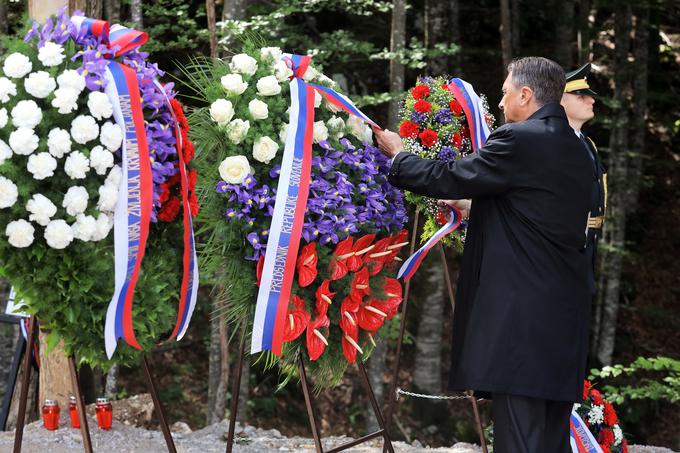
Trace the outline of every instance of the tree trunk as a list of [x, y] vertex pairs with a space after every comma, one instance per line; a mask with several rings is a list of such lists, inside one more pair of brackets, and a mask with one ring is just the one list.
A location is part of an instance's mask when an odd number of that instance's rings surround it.
[[131, 21], [136, 29], [139, 30], [143, 29], [143, 13], [142, 4], [143, 4], [142, 0], [131, 0], [130, 8], [131, 16]]
[[247, 5], [247, 0], [224, 0], [224, 4], [222, 14], [222, 20], [235, 19], [242, 19], [245, 14], [245, 9]]
[[[29, 383], [26, 410], [26, 418], [25, 422], [28, 423], [38, 419], [38, 377], [38, 371], [32, 368]], [[20, 402], [20, 388], [19, 386], [23, 379], [24, 373], [23, 374], [24, 367], [20, 365], [15, 388], [10, 405], [10, 409], [6, 424], [6, 430], [12, 430], [16, 427]], [[23, 341], [23, 338], [19, 339], [18, 335], [16, 341]]]
[[[239, 393], [238, 406], [238, 411], [235, 419], [240, 423], [243, 424], [247, 421], [248, 415], [248, 407], [250, 384], [250, 377], [251, 365], [248, 357], [244, 357]], [[234, 416], [231, 413], [230, 416]]]
[[[459, 0], [451, 0], [448, 2], [449, 8], [449, 24], [448, 31], [451, 42], [452, 42], [462, 47], [462, 35], [460, 31], [460, 5]], [[461, 51], [459, 51], [450, 58], [451, 69], [450, 73], [458, 77], [463, 77]]]
[[3, 1], [0, 1], [0, 34], [4, 35], [8, 33], [8, 24], [7, 9], [7, 5], [5, 0], [1, 0]]
[[444, 282], [444, 270], [441, 264], [430, 260], [427, 267], [428, 273], [426, 281], [427, 293], [426, 301], [422, 306], [421, 317], [418, 325], [416, 341], [416, 351], [413, 383], [415, 388], [423, 392], [436, 395], [442, 391], [441, 361], [442, 349], [442, 335], [444, 310], [446, 298], [446, 290]]
[[117, 381], [118, 377], [119, 369], [119, 365], [115, 364], [109, 369], [106, 375], [105, 384], [105, 388], [104, 393], [106, 398], [110, 400], [116, 399], [118, 391]]
[[95, 19], [99, 19], [103, 17], [103, 0], [69, 0], [68, 4], [69, 6], [69, 11], [74, 12], [78, 10], [82, 11], [85, 15], [85, 16], [90, 17]]
[[121, 0], [106, 0], [104, 6], [106, 19], [108, 20], [110, 24], [115, 24], [120, 22], [121, 4]]
[[577, 3], [578, 12], [577, 19], [577, 52], [578, 58], [577, 65], [580, 65], [592, 60], [591, 56], [592, 48], [590, 14], [591, 16], [591, 0], [578, 0]]
[[[383, 339], [378, 340], [375, 348], [371, 355], [368, 369], [369, 381], [379, 405], [382, 407], [384, 392], [384, 381], [386, 365], [387, 351], [387, 341]], [[380, 428], [372, 411], [368, 411], [368, 415], [366, 422], [366, 432], [371, 433], [376, 431]], [[366, 399], [367, 407], [371, 407], [368, 404], [368, 399]]]
[[67, 3], [66, 0], [28, 0], [28, 12], [31, 19], [39, 22], [44, 23], [46, 19], [52, 15], [56, 14], [59, 9]]
[[555, 22], [555, 49], [554, 60], [564, 68], [570, 70], [574, 66], [573, 59], [573, 42], [574, 24], [575, 6], [573, 0], [557, 0], [555, 7], [557, 14], [560, 19]]
[[512, 41], [513, 29], [512, 31], [511, 15], [510, 0], [501, 0], [500, 4], [501, 26], [500, 24], [501, 46], [503, 67], [507, 68], [513, 57]]
[[215, 0], [206, 0], [206, 11], [208, 31], [209, 35], [210, 49], [210, 54], [211, 58], [217, 58], [217, 46], [216, 25]]
[[512, 57], [514, 58], [521, 54], [520, 41], [521, 30], [520, 15], [520, 0], [511, 0], [511, 39]]
[[[390, 52], [397, 52], [405, 47], [406, 41], [406, 0], [394, 0], [393, 5], [391, 27]], [[399, 59], [392, 59], [390, 62], [390, 92], [394, 94], [404, 92], [405, 70], [404, 66]], [[400, 104], [400, 99], [392, 99], [389, 104], [388, 127], [394, 129], [398, 123], [398, 119]]]
[[221, 421], [221, 414], [216, 413], [216, 404], [217, 390], [219, 385], [221, 365], [220, 336], [220, 320], [218, 316], [212, 316], [210, 323], [210, 336], [209, 359], [208, 384], [207, 424], [212, 424]]
[[39, 390], [38, 401], [42, 403], [47, 399], [56, 400], [61, 408], [68, 407], [69, 398], [72, 393], [72, 384], [70, 379], [69, 368], [67, 357], [64, 351], [63, 341], [61, 341], [47, 354], [47, 333], [40, 329], [39, 338], [39, 355], [40, 359], [39, 380]]

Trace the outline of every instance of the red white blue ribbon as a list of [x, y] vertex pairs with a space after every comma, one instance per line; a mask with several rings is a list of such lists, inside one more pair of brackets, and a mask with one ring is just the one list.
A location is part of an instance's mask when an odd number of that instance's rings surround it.
[[575, 410], [573, 410], [570, 417], [570, 443], [573, 453], [603, 453], [602, 449], [584, 422]]
[[281, 356], [285, 316], [288, 306], [309, 192], [311, 169], [314, 114], [314, 98], [317, 91], [331, 103], [373, 125], [376, 125], [355, 106], [350, 100], [331, 89], [317, 85], [308, 84], [302, 79], [312, 57], [286, 54], [283, 58], [293, 70], [293, 77], [290, 83], [291, 103], [289, 121], [289, 130], [285, 144], [276, 198], [269, 234], [258, 295], [252, 334], [251, 350], [252, 354], [267, 350]]
[[72, 16], [71, 21], [78, 31], [86, 28], [87, 32], [97, 36], [101, 36], [103, 41], [110, 49], [114, 50], [114, 57], [120, 56], [137, 48], [146, 43], [148, 39], [148, 35], [143, 32], [128, 28], [118, 24], [110, 26], [107, 21], [81, 16]]
[[453, 78], [448, 85], [449, 89], [463, 109], [466, 116], [473, 150], [483, 147], [490, 133], [490, 131], [485, 117], [483, 104], [481, 100], [474, 90], [471, 84], [459, 78]]

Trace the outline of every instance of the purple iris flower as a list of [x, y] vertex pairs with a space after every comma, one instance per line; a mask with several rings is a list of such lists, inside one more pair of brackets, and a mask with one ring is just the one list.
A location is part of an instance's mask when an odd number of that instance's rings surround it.
[[217, 193], [225, 193], [228, 189], [228, 184], [224, 181], [219, 181], [216, 185], [216, 189], [215, 189]]

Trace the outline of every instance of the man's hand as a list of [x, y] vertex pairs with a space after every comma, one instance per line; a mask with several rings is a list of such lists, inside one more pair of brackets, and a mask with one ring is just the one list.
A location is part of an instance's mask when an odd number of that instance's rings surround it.
[[469, 218], [470, 211], [471, 205], [471, 199], [463, 199], [461, 200], [439, 200], [440, 206], [447, 206], [451, 208], [456, 207], [461, 213], [463, 219]]
[[393, 157], [404, 149], [402, 141], [400, 137], [397, 133], [386, 130], [382, 130], [375, 128], [373, 129], [379, 148], [383, 154], [389, 158]]

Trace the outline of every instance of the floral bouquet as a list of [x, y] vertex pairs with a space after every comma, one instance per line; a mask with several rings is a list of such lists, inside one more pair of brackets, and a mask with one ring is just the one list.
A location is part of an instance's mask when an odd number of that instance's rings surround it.
[[[134, 330], [132, 326], [132, 293], [126, 301], [125, 313], [114, 311], [119, 326], [129, 330], [124, 339], [135, 338], [135, 348], [150, 348], [164, 332], [170, 332], [176, 319], [183, 263], [180, 200], [184, 194], [186, 208], [196, 214], [198, 207], [194, 191], [196, 172], [190, 170], [182, 182], [183, 165], [194, 157], [186, 120], [169, 84], [161, 87], [155, 79], [163, 74], [135, 45], [125, 50], [108, 39], [108, 24], [79, 16], [69, 17], [62, 11], [43, 25], [34, 23], [23, 40], [9, 41], [0, 77], [0, 272], [12, 282], [27, 311], [39, 318], [41, 326], [51, 331], [48, 342], [54, 344], [61, 337], [68, 353], [77, 353], [81, 361], [107, 366], [101, 341], [104, 337], [104, 321], [114, 290], [114, 259], [120, 255], [114, 250], [112, 229], [118, 221], [118, 211], [135, 213], [135, 193], [125, 193], [135, 180], [134, 165], [126, 166], [126, 159], [133, 159], [135, 150], [147, 147], [148, 179], [140, 185], [147, 197], [148, 222], [138, 221], [135, 225], [148, 235], [147, 247], [139, 236], [135, 247], [153, 258], [146, 260], [136, 283]], [[136, 134], [124, 128], [118, 119], [126, 116], [126, 107], [117, 105], [118, 99], [141, 99]], [[141, 87], [136, 92], [111, 96], [110, 90], [122, 87], [107, 77], [114, 64], [126, 67], [129, 86]], [[127, 346], [119, 349], [116, 360], [122, 364], [136, 359], [133, 350]], [[135, 33], [136, 41], [142, 43], [145, 35], [119, 27], [120, 34]], [[130, 233], [116, 225], [116, 235]], [[137, 164], [146, 162], [140, 150]], [[180, 316], [184, 322], [191, 313], [186, 311]], [[134, 292], [136, 282], [126, 281]], [[121, 194], [129, 204], [121, 206]]]
[[[419, 78], [416, 86], [407, 92], [403, 101], [399, 131], [404, 143], [405, 150], [425, 158], [447, 162], [459, 159], [471, 153], [479, 146], [483, 146], [483, 142], [488, 134], [488, 128], [493, 126], [494, 118], [489, 112], [488, 105], [484, 97], [477, 98], [471, 86], [462, 80], [442, 76]], [[406, 192], [406, 199], [417, 206], [426, 216], [422, 240], [430, 239], [448, 220], [446, 213], [438, 205], [436, 200]], [[460, 245], [463, 236], [455, 233], [444, 237], [442, 241], [452, 241]]]
[[619, 425], [617, 415], [612, 404], [608, 401], [606, 401], [600, 392], [592, 386], [591, 382], [586, 380], [584, 383], [583, 400], [581, 404], [575, 405], [576, 411], [585, 423], [602, 449], [604, 453], [627, 453], [628, 449], [627, 442]]
[[[230, 321], [247, 324], [253, 346], [266, 343], [258, 332], [260, 280], [266, 275], [266, 255], [277, 221], [277, 193], [284, 188], [286, 147], [308, 138], [311, 164], [308, 180], [304, 175], [290, 185], [308, 185], [308, 200], [300, 218], [300, 243], [297, 255], [283, 257], [293, 274], [289, 301], [280, 313], [282, 346], [280, 358], [270, 353], [268, 364], [278, 363], [289, 377], [296, 373], [299, 357], [303, 357], [320, 388], [337, 384], [348, 363], [355, 363], [358, 354], [365, 359], [375, 343], [374, 336], [396, 313], [402, 297], [401, 284], [394, 278], [397, 254], [407, 242], [404, 226], [407, 219], [401, 193], [387, 182], [388, 161], [372, 144], [372, 131], [359, 117], [347, 114], [341, 104], [352, 104], [345, 96], [329, 93], [338, 86], [310, 63], [310, 57], [284, 55], [280, 48], [246, 46], [245, 52], [232, 57], [230, 61], [197, 61], [184, 69], [190, 86], [208, 106], [197, 110], [189, 117], [196, 146], [200, 180], [206, 184], [200, 191], [205, 200], [199, 221], [213, 232], [202, 250], [204, 273], [218, 276], [224, 283]], [[288, 123], [306, 117], [310, 122], [301, 130]], [[264, 290], [276, 285], [276, 271]], [[291, 104], [303, 92], [305, 97], [300, 104]], [[262, 349], [274, 351], [270, 343]], [[283, 235], [287, 223], [284, 216]]]

